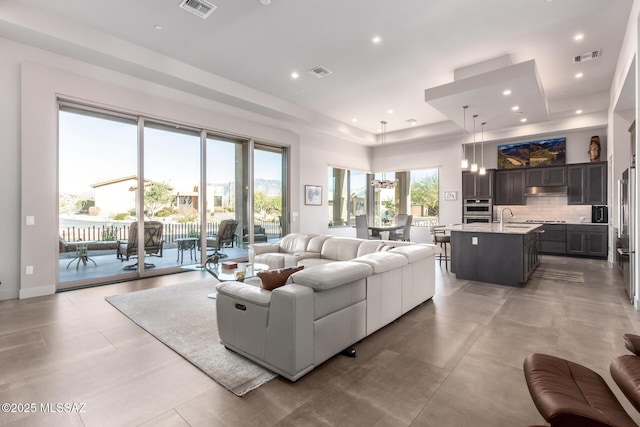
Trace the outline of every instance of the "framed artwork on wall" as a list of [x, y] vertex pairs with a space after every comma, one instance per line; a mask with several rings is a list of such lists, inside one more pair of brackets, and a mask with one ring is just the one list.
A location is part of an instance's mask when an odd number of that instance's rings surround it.
[[457, 200], [457, 192], [455, 191], [445, 191], [444, 194], [444, 200], [449, 201], [453, 201]]
[[322, 186], [312, 185], [305, 185], [305, 205], [311, 205], [318, 206], [322, 205]]

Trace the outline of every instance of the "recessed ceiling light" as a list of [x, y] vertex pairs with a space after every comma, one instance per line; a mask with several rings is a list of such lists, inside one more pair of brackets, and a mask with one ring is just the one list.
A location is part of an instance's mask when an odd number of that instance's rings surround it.
[[271, 1], [272, 0], [259, 0], [260, 4], [265, 5], [270, 5]]
[[519, 110], [519, 106], [515, 105], [517, 106], [513, 106], [512, 109], [511, 107], [512, 111], [517, 111]]
[[352, 118], [351, 122], [352, 121], [354, 123], [356, 123], [358, 121], [357, 118]]
[[162, 30], [164, 28], [160, 25], [154, 25], [154, 29], [158, 30]]
[[581, 78], [583, 77], [583, 73], [581, 72], [577, 73], [576, 73], [574, 77], [577, 78]]
[[294, 72], [291, 73], [291, 78], [295, 79], [299, 78], [299, 74], [298, 73], [294, 71]]
[[393, 114], [394, 112], [394, 110], [392, 109], [390, 109], [388, 110], [387, 111], [388, 114]]
[[377, 44], [381, 42], [382, 40], [380, 36], [375, 36], [372, 38], [372, 42], [375, 44]]
[[521, 117], [520, 122], [523, 123], [527, 122], [527, 118], [522, 118]]
[[580, 33], [578, 33], [573, 37], [574, 41], [579, 41], [583, 40], [584, 36], [584, 34]]
[[511, 94], [512, 93], [510, 89], [506, 89], [508, 90], [505, 90], [501, 93], [506, 96], [507, 96]]
[[579, 109], [574, 112], [577, 114], [582, 114], [583, 110]]

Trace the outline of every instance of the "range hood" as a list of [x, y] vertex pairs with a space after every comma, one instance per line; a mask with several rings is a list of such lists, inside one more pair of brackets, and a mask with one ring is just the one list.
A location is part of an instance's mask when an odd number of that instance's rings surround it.
[[525, 192], [525, 196], [530, 197], [553, 196], [567, 196], [567, 186], [534, 186], [532, 187], [526, 187]]

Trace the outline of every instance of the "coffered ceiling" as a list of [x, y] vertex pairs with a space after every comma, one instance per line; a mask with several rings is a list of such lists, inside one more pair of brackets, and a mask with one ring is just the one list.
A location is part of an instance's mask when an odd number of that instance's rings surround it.
[[[389, 142], [442, 135], [461, 130], [461, 104], [468, 104], [488, 126], [503, 129], [570, 117], [580, 110], [586, 115], [608, 109], [610, 87], [633, 0], [335, 0], [272, 0], [268, 6], [257, 0], [208, 0], [218, 7], [204, 20], [178, 7], [182, 0], [0, 0], [0, 36], [15, 40], [174, 87], [279, 120], [285, 120], [331, 132], [358, 143], [375, 144], [381, 119], [388, 122]], [[497, 58], [508, 58], [511, 65], [489, 67], [500, 74], [489, 78], [473, 71], [475, 64], [486, 64]], [[574, 64], [574, 56], [598, 50], [599, 58]], [[319, 65], [332, 72], [320, 79], [306, 72]], [[512, 98], [505, 102], [501, 92], [511, 77]], [[496, 104], [504, 101], [506, 107], [520, 106], [521, 112], [495, 110]], [[455, 78], [455, 70], [467, 72], [465, 78]], [[533, 73], [517, 74], [525, 68]], [[528, 122], [519, 122], [526, 114]]]

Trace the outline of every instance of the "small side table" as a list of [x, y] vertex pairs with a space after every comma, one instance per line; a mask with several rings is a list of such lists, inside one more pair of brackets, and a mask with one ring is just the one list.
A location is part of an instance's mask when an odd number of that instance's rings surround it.
[[97, 266], [96, 262], [88, 256], [88, 244], [96, 242], [90, 241], [79, 241], [75, 242], [76, 248], [76, 257], [71, 260], [68, 264], [66, 268], [68, 269], [73, 262], [77, 260], [76, 269], [77, 271], [81, 261], [85, 267], [90, 260], [96, 268]]
[[[184, 250], [189, 250], [191, 260], [194, 260], [194, 254], [196, 251], [196, 245], [198, 238], [192, 237], [194, 238], [179, 238], [175, 239], [177, 244], [178, 254], [176, 262], [179, 261], [182, 265], [183, 261], [183, 254]], [[197, 263], [197, 252], [195, 255], [195, 260]]]

